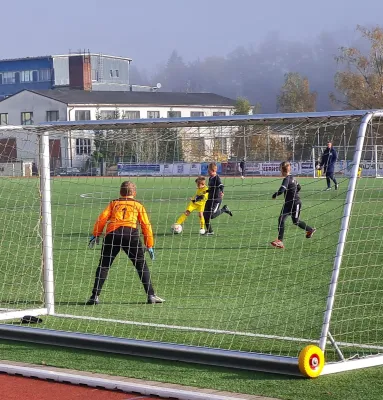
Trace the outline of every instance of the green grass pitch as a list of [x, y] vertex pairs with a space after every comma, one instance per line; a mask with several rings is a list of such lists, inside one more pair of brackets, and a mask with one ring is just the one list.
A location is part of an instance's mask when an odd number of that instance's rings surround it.
[[[281, 178], [248, 178], [242, 181], [238, 178], [224, 177], [225, 193], [223, 203], [229, 206], [235, 216], [223, 215], [212, 221], [215, 233], [212, 237], [199, 236], [198, 216], [194, 213], [187, 219], [182, 235], [173, 235], [169, 227], [184, 210], [188, 200], [195, 190], [194, 177], [132, 177], [138, 188], [137, 199], [144, 203], [149, 213], [156, 238], [154, 263], [147, 257], [156, 293], [167, 301], [160, 305], [146, 305], [146, 297], [136, 272], [125, 254], [121, 253], [113, 265], [98, 306], [84, 306], [92, 287], [101, 247], [91, 250], [86, 247], [95, 219], [109, 201], [118, 197], [119, 184], [128, 177], [82, 178], [71, 177], [51, 179], [55, 289], [55, 313], [74, 317], [46, 317], [39, 327], [176, 343], [295, 356], [308, 342], [288, 339], [319, 340], [349, 180], [340, 178], [340, 190], [325, 192], [325, 180], [300, 177], [303, 207], [301, 219], [318, 229], [312, 239], [307, 240], [303, 231], [293, 225], [290, 219], [286, 221], [285, 250], [275, 249], [268, 244], [277, 237], [277, 219], [283, 202], [282, 196], [272, 201], [271, 196], [280, 186]], [[383, 251], [379, 244], [383, 233], [382, 214], [382, 197], [383, 179], [360, 179], [357, 183], [356, 201], [352, 208], [351, 220], [330, 329], [337, 341], [350, 343], [379, 345], [383, 340], [381, 297], [383, 290]], [[41, 269], [41, 239], [39, 235], [40, 196], [36, 179], [2, 179], [0, 221], [3, 231], [1, 242], [0, 263], [3, 277], [0, 308], [34, 308], [43, 304]]]

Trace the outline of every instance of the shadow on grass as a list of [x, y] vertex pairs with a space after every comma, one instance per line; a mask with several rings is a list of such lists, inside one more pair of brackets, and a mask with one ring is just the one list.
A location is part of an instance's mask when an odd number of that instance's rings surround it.
[[[100, 300], [100, 303], [97, 305], [87, 305], [86, 308], [88, 308], [97, 307], [105, 305], [113, 306], [120, 305], [118, 306], [125, 305], [147, 305], [146, 301], [141, 302], [137, 301], [131, 302], [118, 302], [104, 301]], [[86, 299], [85, 301], [81, 301], [73, 302], [70, 301], [66, 302], [56, 302], [55, 305], [58, 306], [85, 306], [87, 301]]]

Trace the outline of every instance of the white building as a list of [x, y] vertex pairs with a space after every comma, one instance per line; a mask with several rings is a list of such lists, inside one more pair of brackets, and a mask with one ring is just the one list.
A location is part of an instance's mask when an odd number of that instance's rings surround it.
[[[116, 113], [118, 118], [131, 119], [146, 119], [176, 117], [195, 117], [232, 115], [235, 104], [235, 100], [211, 93], [142, 92], [92, 91], [61, 89], [32, 91], [24, 90], [0, 101], [0, 125], [32, 125], [50, 121], [75, 121], [103, 119], [116, 119]], [[82, 136], [70, 137], [63, 135], [51, 139], [51, 146], [52, 167], [65, 166], [81, 167], [94, 149], [91, 133], [83, 132]], [[20, 144], [21, 138], [13, 137], [10, 131], [0, 131], [0, 163], [12, 159], [31, 159], [33, 154], [37, 154], [36, 141], [29, 138]]]

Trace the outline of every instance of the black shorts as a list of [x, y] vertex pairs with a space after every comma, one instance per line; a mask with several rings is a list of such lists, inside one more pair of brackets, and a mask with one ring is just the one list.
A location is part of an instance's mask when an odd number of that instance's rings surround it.
[[286, 216], [291, 215], [291, 217], [295, 220], [299, 220], [302, 205], [301, 201], [299, 201], [292, 203], [288, 204], [284, 204], [284, 205], [281, 211], [281, 216], [284, 215]]
[[204, 212], [213, 214], [216, 213], [220, 206], [222, 202], [222, 199], [208, 199], [206, 203], [205, 204]]

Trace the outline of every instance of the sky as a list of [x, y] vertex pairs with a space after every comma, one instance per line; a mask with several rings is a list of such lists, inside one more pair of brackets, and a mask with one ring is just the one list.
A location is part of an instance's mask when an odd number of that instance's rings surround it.
[[9, 58], [67, 53], [83, 49], [96, 53], [110, 54], [133, 58], [134, 65], [149, 71], [153, 70], [159, 65], [165, 63], [171, 52], [175, 49], [188, 61], [215, 55], [226, 55], [239, 46], [257, 46], [270, 32], [277, 32], [283, 37], [293, 40], [305, 41], [310, 40], [322, 32], [349, 30], [350, 37], [344, 39], [352, 41], [356, 24], [368, 26], [382, 24], [383, 0], [323, 0], [315, 2], [311, 0], [195, 0], [113, 0], [109, 1], [91, 0], [66, 0], [61, 2], [40, 0], [34, 2], [19, 0], [17, 4], [18, 14], [13, 10], [8, 18], [2, 18], [1, 27], [3, 38], [0, 49], [0, 59]]

